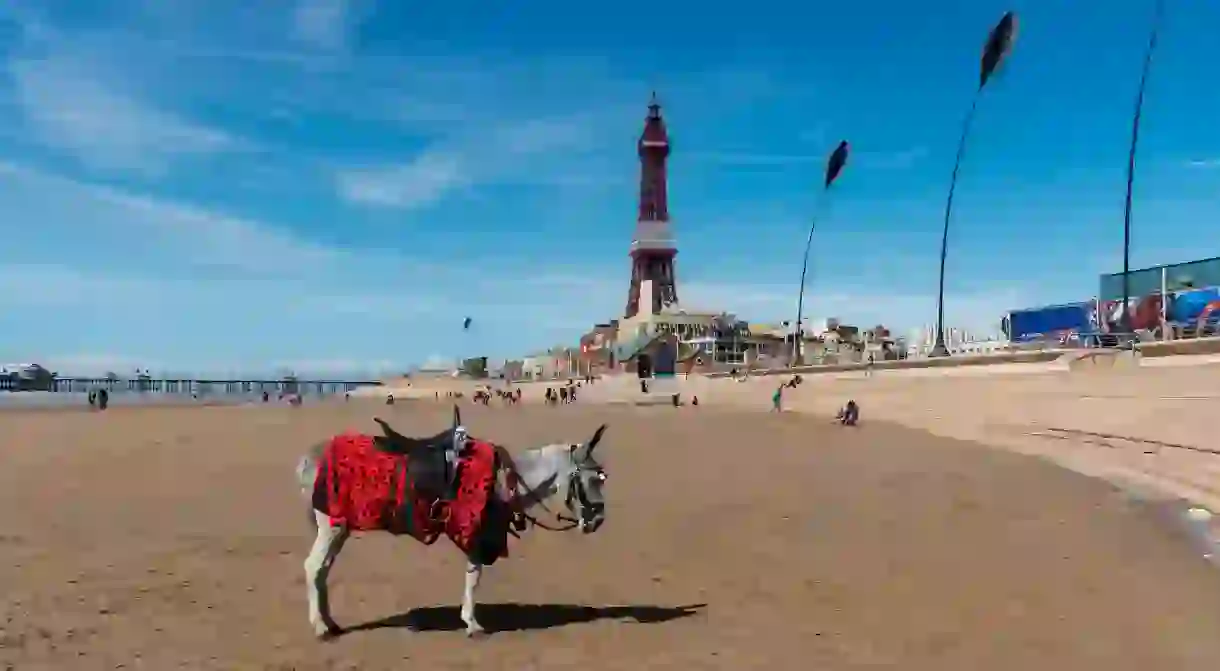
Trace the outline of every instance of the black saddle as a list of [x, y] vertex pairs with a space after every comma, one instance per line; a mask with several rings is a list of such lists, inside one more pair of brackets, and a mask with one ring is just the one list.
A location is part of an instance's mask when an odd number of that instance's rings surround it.
[[450, 429], [427, 438], [413, 438], [401, 435], [380, 418], [373, 419], [382, 429], [384, 435], [373, 437], [375, 447], [384, 452], [407, 457], [407, 474], [415, 488], [422, 493], [435, 497], [439, 500], [452, 500], [456, 492], [457, 482], [456, 469], [451, 466], [445, 452], [452, 450], [456, 431]]

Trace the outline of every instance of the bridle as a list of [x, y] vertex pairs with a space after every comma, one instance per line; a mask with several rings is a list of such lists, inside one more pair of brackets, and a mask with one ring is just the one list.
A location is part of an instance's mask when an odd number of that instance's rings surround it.
[[[525, 493], [517, 498], [515, 514], [522, 520], [542, 529], [555, 532], [565, 532], [581, 527], [582, 521], [560, 512], [552, 511], [546, 504], [544, 499], [536, 496], [534, 493], [544, 488], [541, 484], [538, 488], [529, 489], [528, 484]], [[595, 505], [589, 500], [582, 477], [583, 471], [594, 471], [596, 477], [604, 482], [607, 477], [602, 466], [586, 467], [575, 465], [567, 474], [567, 492], [564, 503], [570, 511], [574, 498], [579, 505], [582, 513]], [[553, 526], [543, 522], [526, 511], [526, 505], [529, 501], [540, 506], [565, 526]], [[512, 468], [509, 477], [516, 483], [524, 483]], [[524, 531], [523, 524], [517, 531]], [[531, 499], [523, 503], [521, 499]], [[518, 490], [514, 484], [513, 491]]]

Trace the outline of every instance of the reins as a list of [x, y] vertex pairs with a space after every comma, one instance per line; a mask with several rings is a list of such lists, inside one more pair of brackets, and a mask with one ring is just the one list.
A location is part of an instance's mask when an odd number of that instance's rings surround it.
[[[563, 527], [553, 527], [543, 523], [535, 517], [529, 514], [523, 509], [518, 512], [523, 518], [535, 525], [546, 530], [557, 532], [569, 531], [580, 526], [580, 521], [565, 515], [561, 512], [555, 512], [550, 509], [543, 500], [536, 500], [535, 503], [551, 514], [560, 522], [568, 524]], [[568, 493], [565, 501], [570, 502], [576, 489], [582, 490], [575, 493], [584, 506], [585, 498], [579, 476], [574, 473], [569, 476]]]
[[[513, 511], [513, 515], [539, 528], [554, 532], [563, 532], [575, 529], [580, 526], [579, 520], [551, 510], [542, 499], [533, 496], [533, 491], [526, 485], [522, 493], [521, 486], [524, 482], [510, 453], [501, 446], [495, 444], [495, 450], [505, 469], [506, 486], [513, 494], [513, 500], [508, 502]], [[535, 503], [567, 526], [551, 526], [526, 511], [526, 504], [521, 500], [528, 496]], [[583, 488], [577, 475], [574, 473], [569, 475], [567, 501], [570, 501], [574, 493], [574, 488]], [[515, 537], [520, 538], [518, 531], [524, 531], [524, 529], [513, 530], [510, 526], [510, 533]], [[584, 500], [583, 491], [575, 494]]]
[[[522, 516], [521, 517], [535, 526], [549, 531], [558, 532], [565, 532], [579, 527], [579, 521], [559, 513], [553, 513], [558, 521], [567, 523], [567, 527], [551, 526], [545, 523], [528, 513], [522, 511], [518, 513]], [[513, 535], [519, 537], [519, 534], [515, 533]]]

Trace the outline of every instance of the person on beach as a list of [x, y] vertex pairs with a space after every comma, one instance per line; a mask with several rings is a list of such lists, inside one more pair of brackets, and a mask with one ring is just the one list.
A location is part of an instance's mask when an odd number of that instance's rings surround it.
[[859, 408], [854, 400], [849, 400], [845, 406], [841, 408], [835, 419], [843, 426], [856, 426], [859, 419]]
[[772, 412], [782, 412], [782, 401], [784, 389], [789, 385], [784, 384], [777, 387], [772, 397]]

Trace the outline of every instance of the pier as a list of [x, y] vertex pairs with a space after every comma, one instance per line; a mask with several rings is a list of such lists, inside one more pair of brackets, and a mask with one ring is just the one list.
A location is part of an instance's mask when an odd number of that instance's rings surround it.
[[81, 393], [104, 388], [111, 393], [140, 393], [196, 395], [247, 395], [267, 393], [274, 394], [331, 395], [349, 392], [357, 388], [379, 385], [379, 381], [325, 380], [298, 380], [294, 379], [260, 380], [165, 378], [153, 378], [145, 376], [129, 379], [118, 379], [111, 377], [58, 377], [51, 379], [23, 379], [17, 376], [0, 376], [0, 392], [35, 391], [73, 393]]

